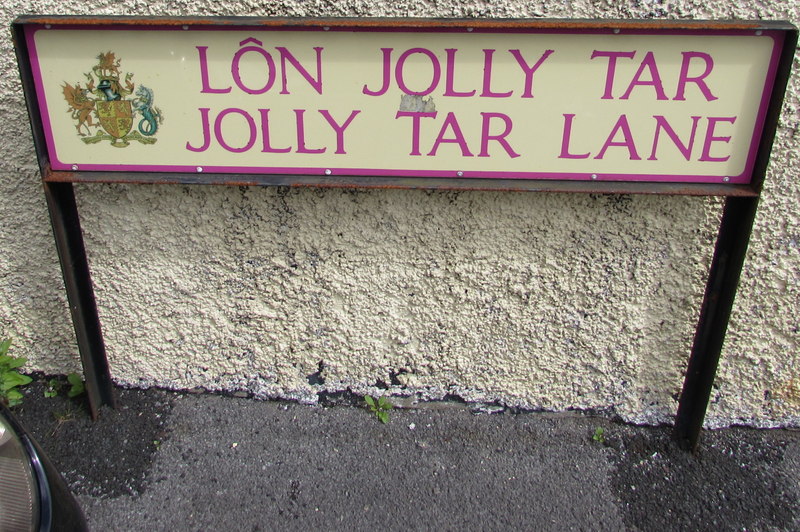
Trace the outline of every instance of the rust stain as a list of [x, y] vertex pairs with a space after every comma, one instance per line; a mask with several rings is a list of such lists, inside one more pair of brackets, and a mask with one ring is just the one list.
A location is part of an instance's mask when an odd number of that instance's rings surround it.
[[794, 406], [800, 406], [800, 378], [792, 378], [775, 392], [781, 399]]
[[130, 25], [150, 27], [235, 26], [245, 28], [273, 28], [282, 27], [348, 29], [388, 29], [392, 30], [413, 29], [434, 30], [438, 29], [519, 30], [615, 30], [744, 30], [769, 29], [770, 25], [760, 21], [705, 21], [679, 20], [627, 20], [527, 19], [440, 19], [418, 18], [259, 18], [237, 17], [108, 17], [86, 16], [25, 16], [18, 19], [16, 23], [29, 24], [49, 24], [53, 26], [77, 26]]
[[109, 183], [132, 184], [186, 184], [232, 186], [287, 186], [299, 188], [325, 188], [408, 189], [470, 191], [586, 193], [615, 194], [722, 196], [755, 197], [758, 193], [746, 185], [732, 186], [676, 183], [596, 182], [590, 181], [532, 180], [501, 180], [482, 178], [371, 177], [295, 175], [252, 174], [254, 175], [228, 174], [160, 173], [133, 172], [53, 171], [48, 167], [43, 168], [43, 181], [53, 183]]

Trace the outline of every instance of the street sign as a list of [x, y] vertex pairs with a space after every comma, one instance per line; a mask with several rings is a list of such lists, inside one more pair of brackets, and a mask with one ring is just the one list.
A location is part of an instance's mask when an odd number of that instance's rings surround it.
[[676, 417], [675, 438], [688, 449], [697, 446], [753, 224], [797, 42], [797, 28], [784, 21], [314, 19], [77, 17], [25, 16], [11, 24], [36, 149], [82, 362], [92, 416], [97, 416], [101, 405], [114, 405], [112, 385], [72, 183], [152, 183], [614, 193], [681, 194], [726, 196], [717, 240]]
[[736, 29], [637, 28], [465, 27], [423, 28], [323, 26], [218, 26], [133, 24], [101, 26], [31, 24], [23, 28], [52, 170], [402, 177], [750, 184], [784, 38], [783, 31]]

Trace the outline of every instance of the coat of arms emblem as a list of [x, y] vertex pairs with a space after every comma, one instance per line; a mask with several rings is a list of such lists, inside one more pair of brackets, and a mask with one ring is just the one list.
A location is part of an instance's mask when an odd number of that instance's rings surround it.
[[115, 147], [127, 147], [132, 140], [145, 144], [152, 144], [156, 142], [155, 135], [163, 121], [163, 114], [153, 103], [154, 95], [152, 90], [142, 85], [136, 88], [132, 73], [126, 73], [123, 78], [120, 68], [121, 61], [111, 51], [97, 55], [98, 64], [92, 67], [92, 72], [84, 74], [86, 78], [85, 87], [79, 81], [74, 86], [66, 82], [62, 88], [66, 100], [78, 134], [86, 144], [93, 144], [108, 140]]

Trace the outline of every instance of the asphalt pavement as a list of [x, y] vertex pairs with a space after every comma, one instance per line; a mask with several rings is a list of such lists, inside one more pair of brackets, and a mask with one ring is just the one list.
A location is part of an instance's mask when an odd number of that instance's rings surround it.
[[82, 506], [93, 530], [205, 531], [210, 530], [660, 530], [800, 530], [800, 431], [737, 428], [705, 432], [697, 454], [682, 452], [672, 443], [669, 427], [636, 427], [579, 414], [519, 413], [490, 406], [455, 403], [422, 403], [411, 409], [392, 409], [385, 425], [356, 398], [345, 398], [314, 406], [203, 394], [185, 394], [156, 390], [118, 390], [118, 410], [104, 410], [99, 420], [93, 423], [79, 404], [64, 397], [44, 398], [42, 381], [28, 387], [26, 400], [15, 412], [57, 464]]

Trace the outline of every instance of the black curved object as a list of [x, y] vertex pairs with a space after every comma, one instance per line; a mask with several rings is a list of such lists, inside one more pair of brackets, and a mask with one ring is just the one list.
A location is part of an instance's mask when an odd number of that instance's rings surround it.
[[39, 519], [39, 532], [45, 532], [71, 531], [78, 532], [88, 531], [88, 527], [83, 513], [74, 497], [59, 472], [35, 440], [5, 406], [0, 403], [0, 415], [5, 423], [17, 435], [24, 447], [37, 480], [40, 512]]

